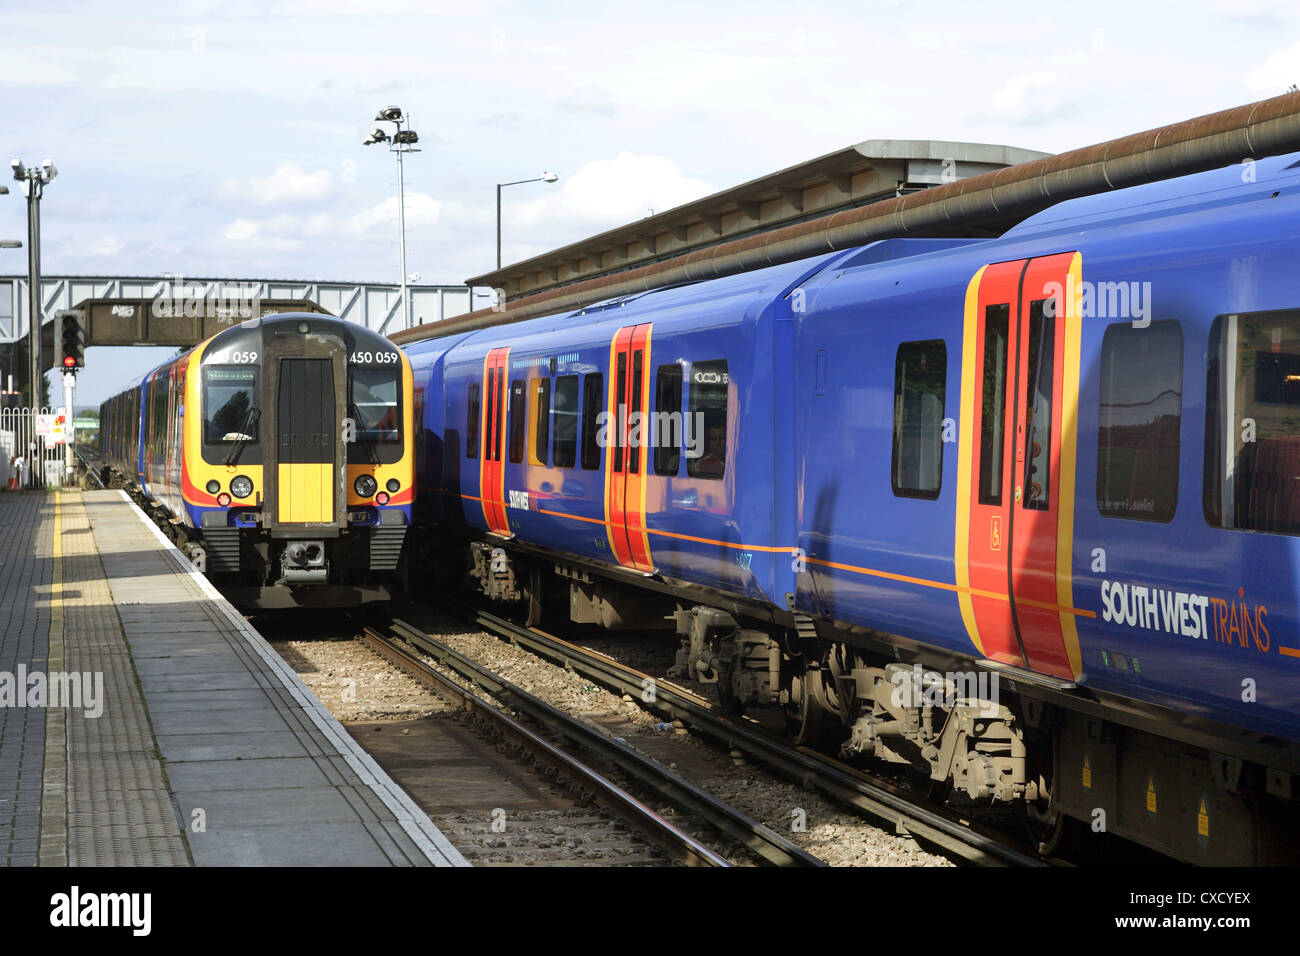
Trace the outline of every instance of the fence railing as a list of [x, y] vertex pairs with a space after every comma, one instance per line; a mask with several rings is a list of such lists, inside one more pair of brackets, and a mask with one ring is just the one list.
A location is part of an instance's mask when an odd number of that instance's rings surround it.
[[67, 445], [51, 443], [37, 433], [37, 415], [53, 414], [56, 410], [48, 408], [0, 408], [0, 487], [9, 489], [57, 487], [64, 482], [67, 458]]

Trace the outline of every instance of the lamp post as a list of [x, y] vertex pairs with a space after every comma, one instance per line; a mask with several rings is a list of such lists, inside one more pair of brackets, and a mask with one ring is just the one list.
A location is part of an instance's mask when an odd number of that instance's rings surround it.
[[15, 180], [24, 183], [28, 204], [29, 300], [29, 378], [32, 406], [38, 406], [40, 401], [39, 383], [42, 376], [40, 348], [41, 340], [40, 266], [39, 243], [40, 227], [39, 204], [44, 188], [58, 173], [51, 159], [44, 160], [40, 167], [27, 168], [20, 159], [13, 159], [10, 164]]
[[[45, 159], [39, 167], [27, 168], [21, 160], [14, 158], [10, 163], [14, 179], [25, 184], [28, 207], [29, 300], [29, 376], [31, 405], [34, 410], [40, 407], [41, 392], [40, 385], [43, 378], [41, 363], [41, 336], [42, 314], [40, 297], [39, 216], [39, 204], [44, 188], [58, 173], [51, 159]], [[34, 443], [28, 470], [35, 486], [44, 482], [43, 468], [37, 458]]]
[[536, 178], [497, 184], [496, 189], [496, 201], [497, 247], [496, 266], [499, 271], [502, 265], [501, 258], [501, 191], [503, 187], [534, 182], [541, 182], [554, 183], [559, 178], [556, 174], [544, 171], [541, 176]]
[[380, 127], [373, 128], [369, 136], [363, 141], [363, 145], [373, 145], [379, 143], [388, 143], [390, 152], [396, 153], [399, 179], [398, 185], [399, 213], [399, 254], [403, 329], [410, 327], [410, 319], [407, 284], [408, 280], [406, 268], [404, 210], [404, 154], [421, 151], [415, 148], [419, 135], [409, 127], [410, 120], [398, 106], [389, 106], [379, 111], [375, 118], [376, 122], [392, 123], [397, 128], [391, 136], [386, 130]]

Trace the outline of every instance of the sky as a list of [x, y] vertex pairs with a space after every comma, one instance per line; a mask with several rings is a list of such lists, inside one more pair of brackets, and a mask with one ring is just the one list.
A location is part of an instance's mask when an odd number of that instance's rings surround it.
[[[0, 149], [31, 164], [50, 156], [60, 170], [42, 202], [42, 266], [46, 274], [219, 276], [397, 282], [396, 162], [383, 146], [362, 146], [378, 109], [397, 104], [411, 116], [422, 150], [406, 162], [407, 271], [430, 283], [459, 283], [495, 265], [495, 184], [557, 172], [559, 181], [512, 186], [504, 192], [503, 259], [514, 262], [866, 139], [907, 138], [983, 142], [1060, 152], [1279, 94], [1300, 79], [1300, 6], [1286, 0], [1204, 0], [1170, 7], [1103, 1], [1080, 5], [769, 2], [544, 3], [333, 2], [18, 3], [0, 0]], [[76, 404], [96, 403], [156, 360], [156, 354], [90, 349]], [[25, 238], [25, 206], [16, 188], [0, 200], [0, 238]], [[0, 275], [25, 272], [25, 252], [0, 250]]]

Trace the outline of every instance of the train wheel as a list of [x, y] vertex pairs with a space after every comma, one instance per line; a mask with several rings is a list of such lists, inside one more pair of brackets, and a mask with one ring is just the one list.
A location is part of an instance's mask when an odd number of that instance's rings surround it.
[[525, 598], [525, 626], [530, 627], [538, 626], [543, 622], [544, 608], [541, 570], [535, 563], [529, 566], [528, 577], [528, 583]]
[[1047, 780], [1040, 775], [1037, 785], [1038, 798], [1024, 800], [1024, 816], [1026, 828], [1030, 843], [1044, 856], [1054, 855], [1061, 849], [1066, 836], [1068, 818], [1052, 805], [1051, 793]]
[[785, 708], [786, 725], [797, 746], [815, 746], [822, 740], [825, 728], [837, 722], [830, 711], [824, 673], [820, 668], [810, 668], [792, 675], [789, 691], [791, 701]]

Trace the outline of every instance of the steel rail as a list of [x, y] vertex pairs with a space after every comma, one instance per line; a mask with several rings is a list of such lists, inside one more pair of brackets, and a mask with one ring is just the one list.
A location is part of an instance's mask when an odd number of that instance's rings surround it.
[[690, 865], [725, 867], [730, 865], [726, 860], [663, 818], [627, 792], [489, 703], [432, 668], [372, 628], [366, 628], [360, 638], [366, 646], [416, 679], [455, 701], [480, 719], [486, 721], [537, 761], [548, 765], [557, 771], [559, 781], [568, 785], [578, 785], [585, 795], [635, 827], [653, 843], [663, 848], [673, 860]]
[[825, 862], [805, 851], [789, 840], [617, 738], [607, 734], [540, 699], [413, 626], [399, 620], [390, 625], [392, 631], [404, 640], [493, 693], [507, 697], [512, 705], [582, 747], [612, 761], [622, 770], [708, 822], [770, 863], [780, 866], [826, 866]]
[[702, 698], [611, 659], [534, 628], [526, 628], [475, 607], [447, 599], [443, 608], [465, 615], [477, 625], [522, 646], [543, 657], [565, 665], [616, 692], [640, 695], [647, 686], [654, 686], [653, 701], [646, 706], [665, 715], [689, 723], [727, 747], [737, 749], [792, 778], [818, 788], [837, 801], [853, 807], [944, 850], [979, 865], [1048, 866], [1041, 858], [1029, 855], [878, 786], [820, 754], [803, 748], [794, 748], [758, 727], [732, 720]]

